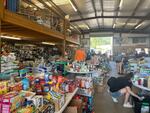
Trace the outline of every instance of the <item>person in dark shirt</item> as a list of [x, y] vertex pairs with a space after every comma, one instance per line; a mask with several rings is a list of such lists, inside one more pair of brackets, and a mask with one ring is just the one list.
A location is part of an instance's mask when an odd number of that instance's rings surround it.
[[107, 81], [108, 87], [109, 85], [109, 90], [111, 94], [112, 98], [114, 102], [118, 102], [117, 98], [123, 95], [125, 96], [124, 102], [123, 106], [128, 108], [132, 108], [132, 106], [129, 102], [129, 96], [131, 95], [139, 99], [140, 100], [142, 100], [142, 97], [140, 97], [133, 92], [132, 91], [131, 89], [132, 85], [131, 79], [133, 75], [133, 73], [130, 73], [128, 74], [124, 77], [117, 77], [119, 78], [112, 77]]

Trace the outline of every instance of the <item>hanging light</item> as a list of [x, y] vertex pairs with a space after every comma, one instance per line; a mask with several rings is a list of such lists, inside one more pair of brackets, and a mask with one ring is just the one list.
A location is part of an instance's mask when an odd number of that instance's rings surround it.
[[76, 12], [77, 12], [77, 8], [75, 6], [72, 2], [73, 1], [69, 0], [69, 2], [74, 10]]
[[137, 29], [142, 25], [142, 23], [138, 25], [134, 28]]
[[21, 40], [21, 38], [8, 36], [3, 35], [5, 36], [1, 36], [1, 38], [11, 39], [16, 40]]
[[42, 44], [51, 45], [55, 45], [55, 43], [46, 42], [42, 42]]

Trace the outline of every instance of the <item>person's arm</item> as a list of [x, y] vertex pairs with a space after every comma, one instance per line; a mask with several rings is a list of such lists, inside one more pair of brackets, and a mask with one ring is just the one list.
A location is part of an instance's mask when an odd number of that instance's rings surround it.
[[132, 91], [130, 87], [127, 87], [127, 91], [133, 96], [139, 99], [140, 100], [142, 100], [142, 98], [137, 95]]

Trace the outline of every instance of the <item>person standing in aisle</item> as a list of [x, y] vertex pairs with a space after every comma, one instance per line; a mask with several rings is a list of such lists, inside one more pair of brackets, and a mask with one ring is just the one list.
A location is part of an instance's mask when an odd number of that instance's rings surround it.
[[97, 68], [99, 65], [99, 58], [95, 52], [92, 56], [91, 60], [91, 64], [96, 67], [94, 68]]
[[118, 74], [123, 74], [123, 55], [124, 57], [125, 53], [120, 53], [122, 54], [118, 54], [118, 56], [116, 58], [116, 62], [117, 70]]
[[117, 77], [119, 78], [112, 77], [107, 81], [108, 87], [109, 85], [109, 90], [108, 90], [110, 93], [112, 97], [113, 101], [113, 102], [117, 103], [118, 102], [117, 98], [123, 95], [125, 96], [124, 103], [123, 102], [123, 107], [130, 108], [134, 107], [129, 103], [129, 99], [130, 95], [139, 99], [140, 100], [144, 99], [141, 97], [140, 97], [134, 93], [131, 89], [132, 85], [131, 78], [133, 77], [133, 73], [130, 73], [128, 74], [124, 77]]
[[118, 74], [121, 74], [122, 72], [122, 54], [118, 54], [115, 59], [116, 63], [116, 66]]
[[127, 73], [128, 65], [128, 56], [126, 55], [125, 54], [122, 60], [123, 64], [123, 73], [126, 74]]

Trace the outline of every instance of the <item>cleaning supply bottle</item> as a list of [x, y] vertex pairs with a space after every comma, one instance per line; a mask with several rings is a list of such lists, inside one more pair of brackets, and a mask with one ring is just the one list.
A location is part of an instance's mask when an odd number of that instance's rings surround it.
[[148, 77], [148, 88], [150, 88], [150, 77]]

